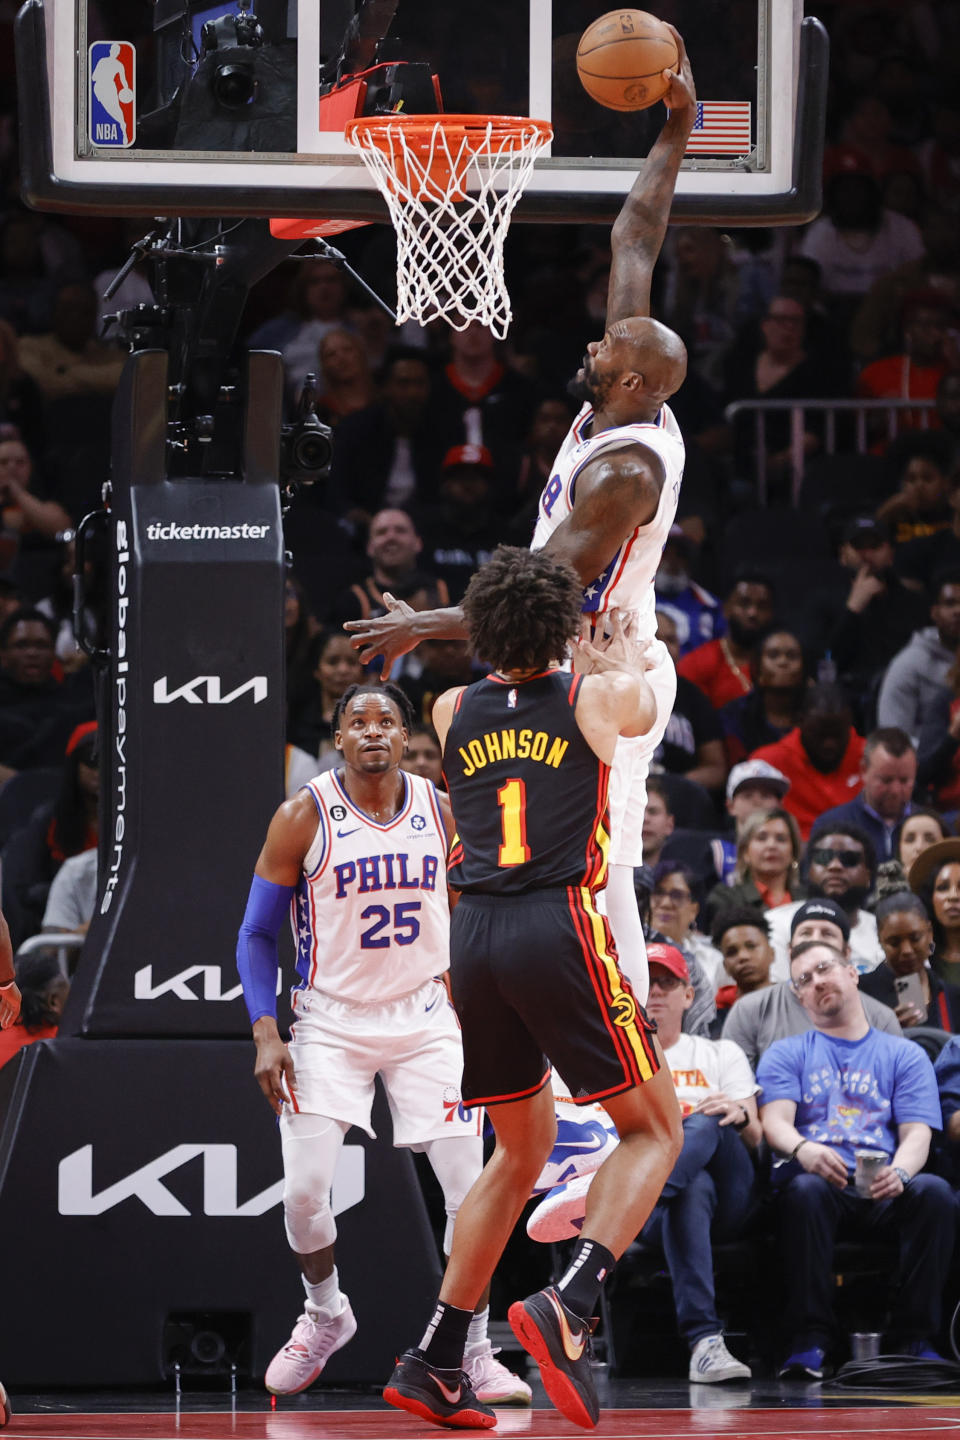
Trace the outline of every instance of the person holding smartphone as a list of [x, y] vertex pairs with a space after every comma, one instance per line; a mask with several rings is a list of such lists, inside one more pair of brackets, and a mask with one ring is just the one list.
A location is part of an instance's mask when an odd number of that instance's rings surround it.
[[885, 959], [875, 970], [861, 977], [861, 990], [893, 1008], [903, 1029], [925, 1026], [951, 1033], [960, 1033], [960, 987], [943, 981], [930, 968], [928, 963], [934, 944], [932, 924], [924, 903], [917, 895], [905, 891], [885, 898], [877, 905], [875, 914], [879, 939]]

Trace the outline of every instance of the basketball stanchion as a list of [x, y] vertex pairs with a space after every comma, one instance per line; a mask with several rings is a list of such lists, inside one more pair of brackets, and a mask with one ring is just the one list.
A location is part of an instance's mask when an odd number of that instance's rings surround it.
[[498, 338], [504, 339], [513, 316], [503, 270], [504, 244], [513, 211], [531, 175], [535, 159], [549, 144], [554, 134], [550, 123], [532, 118], [471, 115], [408, 116], [393, 114], [358, 118], [345, 126], [345, 138], [362, 156], [386, 202], [397, 238], [398, 291], [397, 308], [398, 323], [411, 319], [423, 325], [441, 317], [457, 331], [478, 320]]

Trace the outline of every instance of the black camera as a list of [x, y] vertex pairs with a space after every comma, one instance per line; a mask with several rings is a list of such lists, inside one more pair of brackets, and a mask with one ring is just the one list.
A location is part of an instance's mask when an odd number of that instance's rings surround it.
[[[204, 56], [215, 50], [244, 48], [257, 49], [264, 44], [264, 32], [255, 14], [246, 12], [251, 0], [238, 0], [239, 13], [227, 14], [206, 22], [201, 29], [202, 52]], [[211, 78], [211, 89], [216, 102], [226, 110], [239, 110], [253, 103], [257, 96], [258, 84], [253, 63], [235, 56], [216, 67]]]
[[333, 456], [332, 429], [321, 422], [316, 414], [316, 375], [312, 373], [306, 376], [295, 420], [281, 428], [280, 484], [310, 483], [327, 475]]
[[240, 13], [223, 15], [214, 20], [207, 21], [201, 28], [201, 38], [203, 54], [222, 47], [240, 46], [259, 48], [264, 42], [265, 38], [263, 29], [256, 15], [246, 11], [250, 0], [238, 0]]

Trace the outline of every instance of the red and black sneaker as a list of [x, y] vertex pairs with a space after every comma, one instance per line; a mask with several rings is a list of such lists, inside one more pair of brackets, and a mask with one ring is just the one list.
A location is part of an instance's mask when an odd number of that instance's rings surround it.
[[462, 1370], [442, 1369], [429, 1365], [419, 1350], [413, 1349], [402, 1353], [382, 1397], [392, 1405], [440, 1426], [460, 1428], [491, 1428], [496, 1425], [497, 1418], [493, 1410], [478, 1399], [466, 1374]]
[[596, 1321], [577, 1317], [565, 1306], [558, 1292], [551, 1286], [521, 1301], [515, 1302], [508, 1311], [508, 1319], [514, 1333], [538, 1365], [545, 1390], [552, 1403], [567, 1419], [584, 1428], [595, 1428], [599, 1417], [599, 1402], [591, 1368], [591, 1337]]

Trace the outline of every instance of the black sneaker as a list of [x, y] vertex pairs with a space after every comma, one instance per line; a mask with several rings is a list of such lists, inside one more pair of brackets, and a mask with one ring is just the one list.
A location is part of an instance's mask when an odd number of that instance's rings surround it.
[[459, 1370], [437, 1368], [428, 1364], [419, 1350], [413, 1349], [402, 1353], [382, 1397], [392, 1405], [440, 1426], [467, 1428], [490, 1428], [495, 1426], [497, 1418], [493, 1410], [478, 1400], [466, 1374]]
[[588, 1321], [575, 1315], [567, 1308], [556, 1290], [550, 1286], [520, 1302], [515, 1302], [508, 1311], [508, 1318], [514, 1333], [539, 1366], [545, 1390], [552, 1403], [567, 1419], [585, 1428], [595, 1428], [599, 1417], [599, 1402], [591, 1370], [591, 1337], [596, 1320]]

